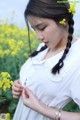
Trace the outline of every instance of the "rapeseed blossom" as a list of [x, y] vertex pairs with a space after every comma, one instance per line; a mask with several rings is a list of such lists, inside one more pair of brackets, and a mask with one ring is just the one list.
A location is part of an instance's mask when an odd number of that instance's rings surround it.
[[13, 80], [12, 82], [11, 77], [9, 73], [7, 72], [1, 72], [0, 75], [0, 90], [7, 91], [5, 90], [10, 89], [13, 84]]
[[65, 18], [59, 22], [60, 24], [65, 25], [66, 25], [66, 19]]
[[76, 6], [76, 2], [72, 3], [70, 3], [70, 8], [68, 10], [70, 13], [75, 14], [76, 10], [75, 11]]
[[0, 115], [0, 120], [10, 120], [11, 118], [10, 113], [5, 113], [7, 114], [3, 113], [1, 114]]

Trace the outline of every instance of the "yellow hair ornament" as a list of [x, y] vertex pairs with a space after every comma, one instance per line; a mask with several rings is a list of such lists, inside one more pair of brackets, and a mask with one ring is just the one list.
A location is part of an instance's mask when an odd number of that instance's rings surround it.
[[76, 2], [72, 3], [70, 3], [70, 8], [68, 9], [69, 13], [75, 14], [76, 10], [75, 11], [76, 6]]
[[59, 22], [60, 24], [65, 25], [66, 25], [66, 19], [65, 18]]

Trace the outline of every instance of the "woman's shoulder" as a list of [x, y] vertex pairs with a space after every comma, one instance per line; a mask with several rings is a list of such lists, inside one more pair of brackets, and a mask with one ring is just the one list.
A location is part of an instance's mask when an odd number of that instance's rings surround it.
[[72, 51], [73, 49], [78, 50], [80, 46], [80, 38], [78, 38], [74, 41], [73, 42], [71, 49], [72, 47]]
[[[69, 51], [69, 52], [66, 57], [64, 61], [64, 65], [62, 69], [60, 70], [60, 74], [56, 74], [56, 75], [54, 78], [53, 75], [50, 73], [49, 73], [49, 77], [53, 80], [51, 81], [58, 81], [65, 80], [65, 78], [71, 76], [71, 72], [74, 77], [76, 73], [77, 74], [76, 72], [80, 69], [80, 51], [79, 53], [80, 47], [80, 39], [79, 39], [73, 43]], [[54, 66], [53, 59], [50, 59], [50, 61], [47, 61], [47, 66], [46, 64], [47, 68], [48, 70], [49, 68], [49, 72], [50, 71], [50, 69]], [[59, 55], [55, 57], [55, 65], [57, 62], [57, 58], [58, 60], [63, 53], [59, 54]]]
[[76, 66], [76, 64], [80, 63], [80, 51], [79, 53], [80, 49], [80, 39], [77, 39], [72, 45], [69, 51], [69, 53], [66, 57], [66, 60], [63, 62], [67, 62], [66, 63], [70, 65], [68, 66], [74, 65], [72, 66]]
[[80, 39], [78, 39], [72, 44], [72, 48], [71, 46], [69, 53], [66, 57], [65, 61], [64, 59], [64, 64], [65, 68], [63, 69], [66, 69], [67, 72], [71, 74], [71, 72], [71, 70], [73, 75], [75, 76], [76, 73], [77, 75], [76, 71], [77, 73], [80, 68], [80, 51], [79, 53], [80, 49]]
[[69, 55], [67, 56], [72, 57], [70, 59], [74, 58], [78, 57], [76, 58], [80, 57], [80, 51], [79, 53], [80, 49], [80, 38], [76, 40], [72, 45], [69, 51]]

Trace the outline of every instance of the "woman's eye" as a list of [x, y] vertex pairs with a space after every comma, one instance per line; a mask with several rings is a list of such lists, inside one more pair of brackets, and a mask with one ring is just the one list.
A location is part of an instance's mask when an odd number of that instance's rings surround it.
[[42, 31], [43, 31], [46, 27], [47, 26], [39, 28], [38, 29]]

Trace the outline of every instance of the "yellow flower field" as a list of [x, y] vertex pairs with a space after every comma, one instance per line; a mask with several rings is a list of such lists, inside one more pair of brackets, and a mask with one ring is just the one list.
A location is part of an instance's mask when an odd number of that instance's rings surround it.
[[[14, 111], [15, 111], [18, 100], [13, 99], [11, 89], [11, 87], [14, 81], [15, 80], [19, 78], [19, 72], [22, 65], [27, 59], [30, 54], [30, 51], [28, 37], [28, 33], [27, 28], [21, 29], [16, 25], [1, 22], [3, 21], [1, 19], [0, 21], [0, 116], [2, 112], [3, 113], [7, 113], [5, 114], [10, 113], [12, 117], [14, 113]], [[34, 51], [38, 45], [40, 41], [36, 40], [36, 36], [34, 32], [31, 32], [30, 39], [31, 37], [31, 45], [32, 51]]]

